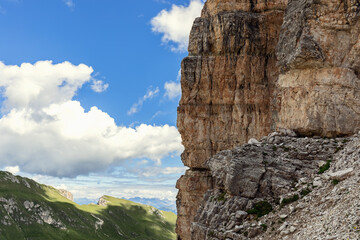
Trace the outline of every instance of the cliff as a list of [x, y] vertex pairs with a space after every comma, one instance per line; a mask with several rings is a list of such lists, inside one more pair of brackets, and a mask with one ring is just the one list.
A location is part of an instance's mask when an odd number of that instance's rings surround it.
[[[230, 0], [209, 0], [205, 3], [201, 16], [194, 21], [189, 40], [189, 56], [182, 61], [182, 96], [178, 109], [178, 126], [185, 148], [182, 157], [183, 164], [191, 168], [177, 182], [178, 193], [177, 202], [178, 213], [177, 232], [179, 239], [204, 239], [190, 231], [198, 226], [204, 226], [199, 217], [209, 194], [217, 189], [224, 191], [231, 196], [242, 196], [250, 199], [271, 197], [280, 193], [273, 189], [262, 188], [255, 190], [265, 173], [264, 164], [256, 165], [256, 159], [263, 159], [256, 155], [245, 155], [252, 161], [234, 167], [239, 171], [254, 178], [244, 184], [239, 177], [229, 181], [230, 189], [240, 190], [236, 194], [223, 186], [219, 187], [217, 178], [208, 159], [221, 151], [233, 149], [247, 143], [251, 138], [260, 139], [273, 131], [284, 132], [286, 128], [296, 137], [342, 137], [352, 135], [360, 130], [359, 86], [360, 60], [359, 19], [360, 5], [358, 1], [304, 0], [274, 1]], [[316, 159], [300, 159], [292, 155], [288, 158], [291, 163], [288, 170], [279, 170], [283, 163], [272, 167], [279, 172], [272, 185], [282, 184], [281, 175], [293, 176], [285, 179], [287, 184], [315, 173], [317, 164]], [[234, 159], [228, 156], [223, 160], [217, 160], [224, 169]], [[294, 163], [302, 174], [294, 174]], [[207, 227], [214, 220], [207, 217]], [[242, 185], [249, 189], [240, 192]], [[255, 203], [242, 206], [243, 210]], [[253, 167], [258, 171], [250, 171]], [[253, 191], [253, 195], [245, 195]]]

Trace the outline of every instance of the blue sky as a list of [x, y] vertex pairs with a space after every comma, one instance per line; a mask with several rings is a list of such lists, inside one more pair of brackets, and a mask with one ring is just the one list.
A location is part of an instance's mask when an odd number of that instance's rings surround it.
[[180, 98], [179, 73], [181, 60], [187, 55], [186, 49], [188, 36], [193, 19], [201, 14], [202, 0], [106, 0], [0, 0], [0, 87], [1, 91], [0, 140], [0, 167], [20, 175], [30, 177], [43, 183], [68, 189], [79, 199], [95, 199], [105, 194], [117, 197], [155, 197], [174, 200], [176, 194], [175, 181], [185, 170], [179, 157], [182, 150], [181, 139], [176, 127], [176, 109]]

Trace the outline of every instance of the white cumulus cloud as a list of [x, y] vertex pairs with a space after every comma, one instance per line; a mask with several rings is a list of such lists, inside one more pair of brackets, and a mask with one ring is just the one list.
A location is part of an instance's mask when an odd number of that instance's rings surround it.
[[180, 83], [169, 81], [171, 82], [166, 82], [164, 86], [166, 92], [165, 95], [166, 96], [170, 99], [174, 99], [180, 96], [181, 94], [181, 87]]
[[143, 97], [139, 99], [137, 103], [133, 104], [127, 113], [128, 115], [132, 115], [138, 112], [142, 106], [145, 101], [152, 99], [152, 98], [157, 96], [159, 92], [159, 88], [158, 87], [152, 91], [151, 87]]
[[169, 98], [171, 100], [176, 98], [180, 96], [181, 94], [181, 86], [180, 82], [181, 76], [181, 69], [178, 71], [177, 80], [176, 82], [172, 81], [167, 82], [164, 84], [165, 92], [165, 96]]
[[[3, 113], [0, 119], [0, 167], [17, 166], [24, 172], [56, 176], [66, 176], [71, 177], [82, 174], [104, 170], [113, 165], [120, 164], [126, 159], [146, 158], [157, 162], [165, 156], [182, 151], [181, 138], [176, 128], [172, 126], [153, 126], [142, 124], [133, 128], [121, 126], [117, 126], [113, 118], [95, 106], [86, 112], [79, 102], [72, 99], [80, 87], [87, 82], [91, 81], [92, 68], [83, 64], [76, 66], [68, 62], [54, 64], [50, 61], [41, 61], [34, 64], [25, 63], [20, 66], [6, 65], [0, 61], [0, 93], [4, 99], [1, 103]], [[151, 98], [154, 93], [148, 93], [143, 99]]]
[[19, 166], [8, 166], [4, 168], [4, 170], [11, 173], [15, 175], [20, 172], [20, 170]]
[[203, 6], [202, 0], [191, 0], [188, 6], [177, 5], [173, 4], [170, 10], [163, 10], [156, 16], [151, 20], [152, 31], [163, 34], [162, 39], [163, 43], [173, 42], [177, 46], [172, 46], [172, 51], [178, 51], [182, 52], [186, 51], [188, 43], [189, 36], [192, 25], [196, 17], [199, 17]]

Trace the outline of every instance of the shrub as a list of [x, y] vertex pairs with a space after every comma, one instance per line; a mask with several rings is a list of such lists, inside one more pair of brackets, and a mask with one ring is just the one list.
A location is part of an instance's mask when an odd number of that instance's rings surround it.
[[226, 197], [225, 196], [227, 192], [226, 191], [222, 193], [218, 196], [217, 201], [226, 201]]
[[265, 231], [266, 231], [268, 227], [266, 224], [261, 224], [261, 226], [264, 232]]
[[321, 174], [328, 170], [330, 167], [331, 160], [328, 160], [326, 164], [322, 165], [319, 169], [318, 174]]
[[252, 209], [247, 210], [247, 213], [250, 214], [255, 214], [257, 218], [261, 217], [268, 214], [269, 213], [273, 210], [272, 206], [269, 202], [265, 201], [262, 201], [255, 204], [254, 205]]
[[280, 206], [281, 204], [281, 208], [282, 207], [298, 200], [299, 199], [299, 195], [295, 194], [291, 197], [289, 198], [284, 198], [281, 203]]
[[336, 179], [333, 179], [332, 182], [333, 185], [337, 185], [340, 181]]
[[307, 189], [303, 189], [300, 193], [302, 197], [303, 195], [303, 197], [309, 194], [311, 191], [309, 188], [305, 188]]

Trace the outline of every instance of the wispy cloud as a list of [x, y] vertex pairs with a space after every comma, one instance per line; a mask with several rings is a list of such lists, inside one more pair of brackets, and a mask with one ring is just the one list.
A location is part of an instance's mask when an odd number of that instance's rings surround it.
[[164, 86], [166, 92], [165, 95], [166, 96], [171, 100], [176, 98], [180, 96], [181, 94], [181, 87], [180, 83], [176, 82], [175, 82], [169, 81], [171, 82], [166, 82]]
[[179, 52], [185, 52], [187, 49], [189, 35], [194, 19], [200, 15], [203, 4], [203, 0], [191, 0], [188, 6], [177, 5], [173, 4], [170, 10], [164, 9], [156, 16], [151, 20], [152, 30], [154, 32], [163, 34], [162, 41], [164, 44], [171, 43], [176, 44], [171, 46], [172, 51]]
[[133, 104], [132, 106], [127, 113], [128, 115], [132, 115], [138, 112], [141, 108], [145, 101], [152, 99], [152, 98], [157, 96], [159, 92], [159, 88], [157, 86], [156, 89], [152, 90], [151, 87], [150, 87], [147, 92], [143, 97], [139, 99], [137, 103]]
[[95, 92], [100, 93], [105, 91], [109, 86], [109, 84], [105, 83], [101, 80], [93, 79], [92, 82], [91, 89]]
[[73, 10], [75, 8], [75, 4], [73, 0], [63, 0], [66, 5], [71, 9]]

